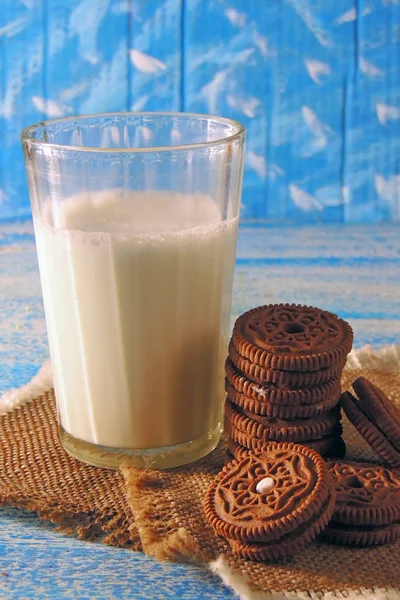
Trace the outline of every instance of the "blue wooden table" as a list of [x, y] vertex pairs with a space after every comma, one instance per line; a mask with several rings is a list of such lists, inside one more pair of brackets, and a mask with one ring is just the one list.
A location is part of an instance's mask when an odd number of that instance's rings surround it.
[[[400, 342], [400, 229], [398, 225], [354, 226], [287, 227], [273, 228], [260, 225], [245, 225], [240, 228], [232, 317], [255, 305], [273, 302], [295, 302], [318, 305], [348, 318], [354, 327], [356, 347], [369, 343], [376, 346]], [[54, 531], [52, 526], [41, 521], [34, 515], [10, 508], [0, 510], [0, 599], [27, 598], [132, 598], [143, 599], [184, 598], [226, 599], [234, 596], [220, 582], [207, 573], [193, 567], [157, 563], [142, 554], [94, 543], [82, 542]], [[32, 225], [29, 221], [0, 223], [0, 391], [26, 383], [48, 356], [48, 351]]]

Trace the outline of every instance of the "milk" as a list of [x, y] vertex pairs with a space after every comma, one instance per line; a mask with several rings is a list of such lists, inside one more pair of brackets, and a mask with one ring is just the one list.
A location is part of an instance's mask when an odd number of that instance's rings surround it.
[[226, 352], [237, 228], [237, 218], [222, 222], [219, 209], [212, 199], [200, 194], [189, 196], [163, 192], [130, 192], [111, 190], [72, 197], [58, 203], [54, 210], [48, 201], [41, 219], [35, 226], [47, 326], [59, 415], [63, 428], [76, 439], [114, 448], [148, 449], [169, 446], [198, 439], [220, 425], [224, 393], [223, 365]]

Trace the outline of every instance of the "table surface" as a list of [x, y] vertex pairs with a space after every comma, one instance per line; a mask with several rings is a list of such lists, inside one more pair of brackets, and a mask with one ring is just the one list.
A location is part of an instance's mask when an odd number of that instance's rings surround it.
[[[355, 346], [400, 343], [400, 227], [395, 225], [353, 226], [294, 227], [274, 228], [257, 225], [247, 225], [240, 228], [233, 298], [232, 319], [248, 308], [261, 304], [275, 302], [295, 302], [319, 306], [338, 313], [352, 323], [355, 333]], [[232, 598], [233, 594], [207, 572], [185, 565], [160, 564], [140, 553], [108, 547], [103, 544], [83, 542], [54, 531], [54, 527], [39, 520], [35, 515], [10, 508], [0, 510], [0, 598], [135, 598], [139, 599], [190, 598], [219, 599]], [[48, 357], [48, 349], [32, 224], [28, 221], [0, 223], [0, 392], [26, 383]]]

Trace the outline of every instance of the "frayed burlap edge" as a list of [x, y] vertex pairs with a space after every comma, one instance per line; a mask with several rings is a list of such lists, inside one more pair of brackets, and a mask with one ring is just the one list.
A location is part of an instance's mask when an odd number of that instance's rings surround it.
[[[17, 390], [13, 390], [5, 395], [7, 410], [3, 411], [1, 421], [0, 464], [0, 506], [11, 506], [36, 513], [41, 519], [55, 525], [57, 531], [88, 541], [97, 540], [110, 545], [128, 547], [133, 550], [141, 550], [140, 538], [134, 523], [134, 517], [126, 498], [124, 481], [121, 473], [97, 468], [81, 463], [64, 452], [59, 441], [54, 393], [51, 387], [50, 370], [47, 364], [40, 372], [43, 377], [36, 376], [31, 383], [23, 387], [20, 397]], [[43, 392], [43, 385], [50, 385], [50, 389]]]
[[135, 507], [135, 522], [142, 544], [143, 549], [147, 555], [160, 561], [181, 562], [207, 566], [209, 561], [186, 529], [182, 527], [169, 534], [168, 531], [173, 524], [172, 516], [165, 513], [156, 523], [153, 518], [153, 506], [159, 502], [163, 495], [163, 487], [162, 472], [158, 471], [141, 470], [123, 466], [121, 470], [124, 476], [127, 490], [127, 498], [130, 505]]
[[399, 600], [400, 596], [400, 591], [388, 588], [386, 589], [379, 588], [373, 589], [364, 589], [354, 590], [347, 592], [330, 592], [320, 593], [299, 591], [291, 592], [264, 592], [254, 591], [247, 583], [240, 573], [234, 571], [223, 556], [220, 556], [208, 565], [211, 572], [221, 578], [224, 584], [236, 594], [242, 600], [346, 600], [365, 600], [368, 598], [375, 600]]
[[369, 345], [365, 345], [359, 349], [354, 349], [348, 356], [344, 372], [359, 369], [377, 369], [381, 371], [389, 371], [398, 370], [400, 367], [400, 346], [392, 344], [376, 349]]
[[[150, 528], [151, 507], [163, 494], [161, 477], [154, 472], [144, 471], [134, 478], [132, 469], [123, 467], [122, 470], [127, 486], [129, 505], [136, 505], [135, 524], [135, 539], [137, 530], [146, 554], [160, 560], [192, 563], [205, 566], [216, 575], [243, 600], [259, 600], [291, 598], [302, 600], [306, 598], [330, 600], [340, 598], [351, 600], [370, 598], [377, 600], [394, 600], [400, 598], [400, 591], [394, 588], [380, 589], [364, 589], [342, 592], [317, 593], [300, 591], [279, 593], [254, 591], [239, 572], [233, 570], [223, 556], [213, 556], [211, 561], [212, 549], [205, 555], [186, 528], [182, 527], [168, 535], [168, 514], [157, 523], [152, 522]], [[104, 515], [90, 513], [72, 514], [56, 505], [38, 511], [34, 499], [28, 502], [15, 497], [12, 505], [37, 512], [40, 517], [57, 524], [57, 530], [74, 534], [80, 539], [92, 539], [102, 534], [106, 535], [104, 540], [113, 545], [114, 536], [118, 537], [117, 545], [121, 544], [121, 534], [123, 528], [125, 540], [135, 543], [130, 529], [125, 522], [118, 522]], [[346, 370], [374, 368], [384, 371], [398, 369], [400, 364], [400, 347], [393, 345], [376, 350], [369, 346], [354, 351], [349, 355]], [[18, 389], [7, 391], [0, 399], [0, 415], [12, 411], [18, 406], [30, 401], [52, 387], [51, 367], [47, 362], [30, 383]], [[131, 476], [135, 480], [132, 486]], [[138, 494], [135, 499], [131, 494]]]
[[[400, 596], [400, 591], [394, 588], [361, 589], [348, 591], [319, 592], [299, 590], [288, 592], [276, 592], [272, 590], [267, 592], [255, 590], [240, 571], [234, 569], [223, 555], [216, 556], [212, 547], [207, 549], [207, 555], [203, 552], [186, 527], [175, 528], [177, 517], [173, 503], [170, 503], [168, 511], [161, 512], [159, 508], [164, 494], [163, 476], [161, 471], [143, 471], [129, 466], [120, 468], [126, 481], [128, 502], [135, 508], [135, 523], [138, 529], [144, 552], [149, 556], [159, 561], [164, 561], [193, 564], [210, 570], [212, 574], [220, 578], [226, 587], [230, 589], [242, 600], [364, 600], [368, 598], [375, 600], [398, 600]], [[158, 519], [154, 520], [154, 508], [158, 505], [157, 511]]]
[[31, 401], [53, 387], [53, 382], [51, 365], [50, 361], [46, 361], [42, 366], [37, 373], [28, 383], [18, 388], [15, 388], [5, 391], [0, 398], [0, 415], [10, 412], [19, 406]]
[[55, 531], [73, 536], [80, 540], [89, 541], [100, 539], [105, 544], [117, 547], [129, 545], [136, 550], [141, 550], [141, 543], [138, 535], [132, 537], [132, 531], [125, 519], [118, 516], [111, 516], [106, 512], [101, 513], [96, 511], [84, 512], [68, 511], [58, 504], [43, 506], [43, 501], [34, 499], [28, 500], [22, 499], [17, 496], [8, 495], [4, 497], [0, 494], [0, 506], [9, 506], [34, 513], [42, 520], [51, 523], [56, 526]]
[[[162, 471], [142, 471], [129, 467], [122, 467], [121, 471], [125, 478], [128, 501], [135, 511], [135, 521], [142, 541], [144, 552], [156, 559], [190, 563], [205, 566], [222, 580], [224, 584], [243, 600], [278, 600], [288, 598], [302, 600], [306, 598], [316, 600], [344, 599], [355, 600], [369, 598], [376, 600], [395, 600], [400, 598], [400, 590], [395, 588], [360, 589], [348, 591], [315, 592], [311, 590], [307, 591], [277, 592], [272, 591], [267, 592], [255, 590], [240, 571], [233, 569], [223, 555], [218, 556], [213, 548], [207, 548], [205, 554], [188, 529], [183, 526], [176, 530], [176, 522], [182, 522], [182, 514], [178, 513], [172, 500], [162, 514], [159, 507], [166, 504], [161, 501], [164, 496]], [[345, 371], [348, 376], [353, 371], [372, 369], [387, 372], [400, 369], [400, 347], [392, 345], [375, 351], [372, 347], [366, 346], [350, 354]], [[157, 506], [158, 520], [154, 519], [154, 506]], [[201, 463], [197, 463], [197, 469], [201, 469]]]
[[354, 590], [346, 592], [335, 592], [317, 593], [310, 591], [278, 592], [261, 592], [252, 590], [241, 574], [233, 570], [224, 557], [220, 556], [216, 560], [211, 562], [208, 566], [212, 573], [220, 577], [224, 584], [230, 589], [242, 600], [346, 600], [364, 600], [368, 599], [375, 600], [399, 600], [400, 596], [400, 591], [388, 588], [364, 589]]

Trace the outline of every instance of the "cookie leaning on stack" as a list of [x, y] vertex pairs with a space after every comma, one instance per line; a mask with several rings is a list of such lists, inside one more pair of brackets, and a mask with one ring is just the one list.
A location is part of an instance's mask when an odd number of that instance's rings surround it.
[[353, 396], [350, 392], [345, 392], [342, 396], [341, 402], [345, 413], [347, 417], [382, 460], [393, 468], [400, 468], [400, 412], [385, 394], [364, 377], [359, 377], [352, 385], [354, 391], [358, 397]]
[[234, 327], [226, 365], [226, 386], [227, 398], [225, 415], [230, 437], [229, 451], [239, 458], [246, 449], [263, 449], [269, 441], [296, 442], [318, 449], [324, 456], [342, 457], [345, 453], [345, 446], [341, 435], [340, 412], [337, 408], [341, 395], [340, 379], [347, 355], [351, 350], [353, 333], [349, 324], [332, 313], [311, 307], [285, 304], [263, 306], [250, 310], [238, 318]]

